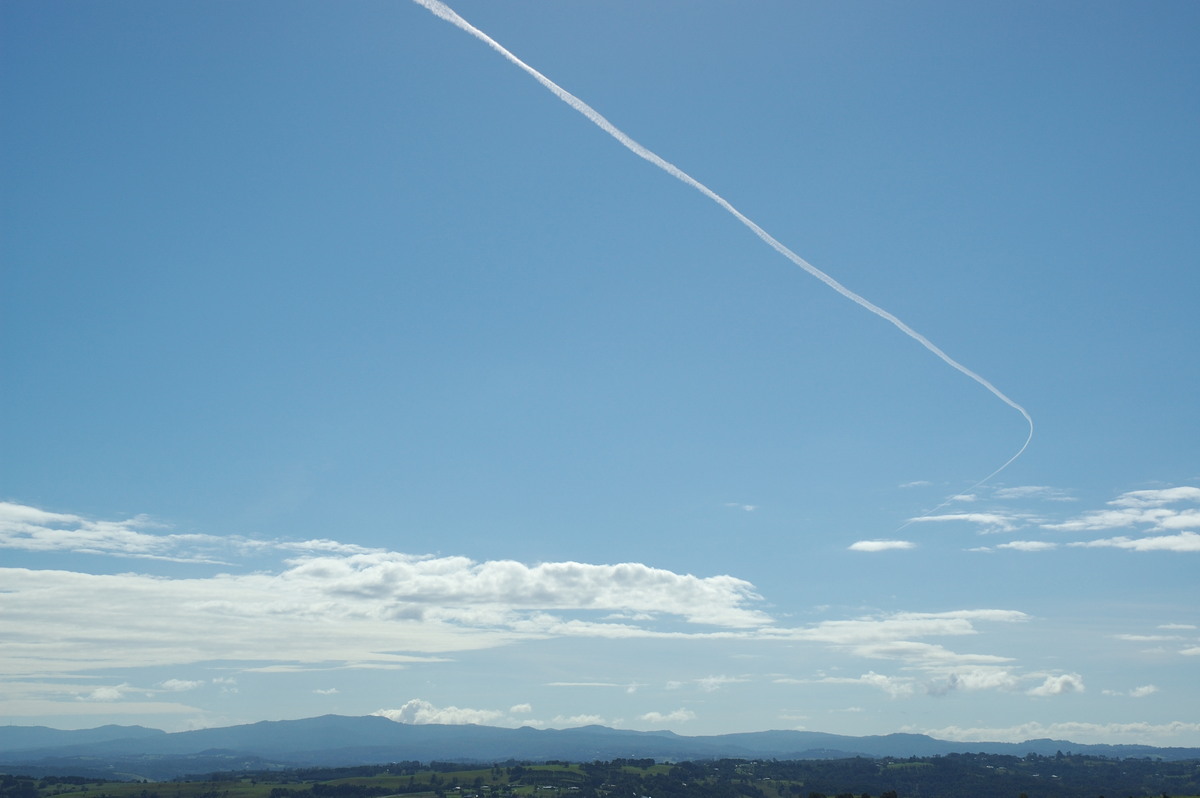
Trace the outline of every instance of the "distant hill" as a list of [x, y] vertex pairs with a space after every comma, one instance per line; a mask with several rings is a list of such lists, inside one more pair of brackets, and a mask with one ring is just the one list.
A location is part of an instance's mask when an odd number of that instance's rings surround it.
[[377, 717], [327, 716], [172, 733], [140, 727], [107, 726], [89, 730], [64, 731], [38, 727], [0, 727], [0, 772], [96, 775], [106, 772], [114, 777], [163, 779], [222, 770], [262, 770], [312, 766], [324, 767], [404, 761], [497, 762], [511, 759], [585, 761], [637, 758], [680, 761], [720, 758], [807, 759], [854, 757], [926, 757], [952, 753], [1035, 754], [1051, 756], [1059, 752], [1122, 758], [1200, 759], [1200, 748], [1164, 748], [1118, 745], [1082, 745], [1062, 740], [1033, 740], [1020, 743], [956, 743], [915, 734], [857, 737], [802, 731], [770, 731], [709, 736], [683, 736], [668, 731], [642, 732], [591, 726], [559, 730], [525, 727], [514, 729], [469, 725], [408, 725]]
[[0, 726], [0, 753], [74, 745], [86, 745], [124, 739], [141, 740], [151, 737], [162, 737], [167, 735], [165, 731], [138, 726], [109, 725], [83, 730], [62, 730], [39, 726], [9, 726]]

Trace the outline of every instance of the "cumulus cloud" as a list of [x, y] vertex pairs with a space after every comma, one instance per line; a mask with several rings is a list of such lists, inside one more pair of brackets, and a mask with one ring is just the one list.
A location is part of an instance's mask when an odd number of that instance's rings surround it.
[[1068, 674], [1048, 675], [1040, 686], [1028, 690], [1028, 695], [1043, 697], [1061, 695], [1074, 692], [1084, 692], [1085, 688], [1082, 678], [1079, 674], [1072, 673]]
[[349, 597], [411, 606], [472, 607], [498, 606], [525, 609], [564, 609], [646, 611], [675, 615], [693, 623], [732, 627], [754, 627], [769, 622], [767, 614], [745, 606], [761, 599], [750, 583], [730, 576], [694, 577], [636, 563], [597, 565], [574, 562], [543, 563], [532, 566], [513, 561], [475, 562], [464, 557], [428, 557], [387, 552], [336, 557], [313, 557], [299, 560], [283, 576], [291, 584], [311, 584], [332, 598]]
[[874, 552], [893, 550], [913, 549], [916, 545], [910, 541], [898, 540], [863, 540], [854, 543], [848, 547], [851, 551]]
[[466, 725], [470, 724], [485, 725], [501, 720], [504, 716], [503, 711], [461, 708], [452, 706], [439, 708], [429, 702], [419, 699], [411, 699], [398, 709], [380, 709], [370, 714], [383, 717], [396, 722], [413, 725], [439, 724], [448, 725]]
[[[640, 563], [598, 564], [567, 562], [529, 564], [505, 560], [478, 562], [465, 557], [416, 555], [368, 549], [318, 539], [296, 543], [258, 542], [253, 549], [291, 556], [274, 567], [250, 571], [186, 577], [128, 573], [102, 574], [0, 567], [0, 615], [6, 618], [6, 642], [0, 649], [0, 673], [9, 678], [73, 674], [133, 667], [175, 666], [214, 661], [239, 662], [244, 669], [262, 672], [402, 668], [415, 664], [444, 661], [450, 654], [558, 637], [758, 640], [817, 644], [854, 656], [897, 662], [921, 676], [866, 675], [865, 681], [899, 696], [922, 680], [963, 689], [1002, 681], [1010, 658], [988, 653], [951, 651], [934, 638], [976, 636], [984, 624], [1023, 622], [1029, 617], [1013, 610], [979, 609], [932, 613], [893, 613], [822, 622], [798, 627], [782, 626], [761, 608], [764, 602], [750, 583], [729, 575], [702, 577], [654, 568]], [[497, 722], [505, 712], [434, 706], [416, 698], [397, 709], [379, 711], [404, 722]], [[10, 525], [90, 529], [93, 521], [9, 504], [4, 517]], [[695, 680], [696, 689], [711, 691], [744, 679], [720, 674]], [[118, 701], [128, 685], [99, 689], [82, 701]], [[155, 688], [166, 692], [199, 689], [201, 683], [171, 678]], [[140, 538], [169, 538], [128, 529], [132, 548], [156, 545]], [[615, 681], [585, 684], [635, 691], [639, 684]], [[217, 679], [213, 685], [231, 693], [237, 684]]]
[[977, 667], [973, 668], [955, 668], [949, 671], [942, 677], [925, 685], [925, 691], [931, 695], [946, 695], [955, 691], [1012, 690], [1018, 687], [1020, 678], [1009, 669], [998, 667]]
[[315, 689], [311, 692], [318, 695], [335, 695], [339, 693], [339, 690], [335, 687], [336, 688], [320, 689]]
[[[132, 666], [179, 665], [209, 660], [269, 661], [277, 668], [395, 667], [451, 652], [499, 646], [523, 639], [573, 636], [607, 638], [702, 635], [723, 630], [747, 634], [772, 625], [772, 618], [754, 606], [761, 599], [748, 582], [729, 576], [697, 577], [634, 563], [603, 565], [569, 562], [530, 565], [509, 561], [476, 562], [463, 557], [430, 557], [387, 552], [329, 554], [331, 547], [288, 561], [280, 570], [175, 579], [138, 573], [94, 574], [67, 571], [0, 568], [0, 611], [8, 620], [6, 645], [0, 651], [0, 673], [16, 674]], [[623, 622], [600, 622], [580, 615], [625, 612], [631, 617]], [[669, 630], [654, 628], [660, 616], [673, 623]], [[310, 642], [316, 629], [326, 644], [314, 647]]]
[[1158, 692], [1159, 688], [1152, 684], [1142, 686], [1131, 689], [1129, 695], [1134, 698], [1142, 698]]

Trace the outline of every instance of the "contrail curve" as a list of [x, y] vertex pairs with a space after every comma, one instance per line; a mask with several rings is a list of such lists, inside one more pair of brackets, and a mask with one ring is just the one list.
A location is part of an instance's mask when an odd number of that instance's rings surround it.
[[[1027, 410], [1002, 392], [986, 379], [951, 357], [928, 339], [891, 313], [851, 290], [788, 248], [743, 214], [722, 197], [678, 167], [638, 143], [610, 122], [596, 110], [527, 64], [488, 35], [471, 24], [440, 0], [412, 0], [435, 15], [477, 38], [535, 79], [561, 100], [580, 113], [631, 151], [712, 200], [779, 253], [839, 294], [890, 323], [953, 368], [978, 383], [995, 396], [1021, 414], [1029, 426], [1027, 437], [1019, 450], [994, 471], [966, 491], [972, 490], [993, 478], [1023, 454], [1033, 439], [1034, 422]], [[958, 497], [960, 492], [929, 512], [934, 512]]]

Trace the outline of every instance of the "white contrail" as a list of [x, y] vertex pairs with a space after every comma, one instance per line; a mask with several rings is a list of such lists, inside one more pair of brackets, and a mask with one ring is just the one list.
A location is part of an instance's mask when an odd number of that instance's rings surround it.
[[[1018, 451], [998, 468], [967, 491], [972, 490], [997, 475], [1023, 454], [1033, 437], [1034, 422], [1027, 410], [1003, 393], [987, 380], [952, 358], [925, 337], [892, 314], [849, 289], [792, 251], [735, 208], [726, 200], [679, 168], [638, 143], [615, 126], [593, 108], [524, 62], [489, 36], [468, 22], [440, 0], [413, 0], [434, 14], [479, 39], [534, 78], [546, 88], [634, 153], [711, 199], [786, 258], [843, 296], [890, 323], [915, 340], [947, 364], [981, 385], [1024, 417], [1029, 427], [1027, 438]], [[931, 512], [957, 498], [957, 494]]]

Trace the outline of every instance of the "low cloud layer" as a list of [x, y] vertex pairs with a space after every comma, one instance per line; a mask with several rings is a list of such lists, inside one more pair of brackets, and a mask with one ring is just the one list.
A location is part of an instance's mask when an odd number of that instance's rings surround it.
[[[0, 506], [0, 546], [132, 558], [151, 572], [91, 573], [61, 569], [0, 568], [0, 611], [6, 622], [6, 642], [0, 650], [0, 674], [12, 690], [0, 707], [7, 715], [200, 712], [172, 699], [238, 691], [234, 678], [196, 679], [194, 665], [217, 663], [254, 675], [397, 669], [434, 665], [478, 651], [560, 638], [660, 646], [665, 641], [747, 646], [853, 664], [852, 669], [813, 675], [755, 673], [737, 664], [656, 676], [650, 688], [645, 674], [597, 675], [553, 686], [617, 688], [618, 695], [666, 701], [624, 713], [630, 726], [661, 728], [697, 720], [696, 709], [758, 685], [833, 684], [879, 692], [896, 701], [969, 693], [1002, 692], [1040, 704], [1084, 691], [1084, 676], [1071, 670], [1032, 670], [1003, 649], [991, 648], [1001, 629], [1036, 621], [1024, 611], [987, 607], [934, 612], [854, 612], [801, 624], [776, 613], [754, 585], [732, 575], [696, 576], [635, 563], [476, 561], [466, 557], [420, 555], [358, 547], [333, 541], [250, 541], [176, 533], [143, 518], [102, 522], [10, 504]], [[503, 707], [440, 706], [417, 697], [375, 713], [405, 723], [560, 726], [626, 722], [588, 712], [538, 715], [530, 703], [507, 701]], [[1166, 634], [1186, 656], [1194, 651], [1193, 629], [1177, 623]], [[875, 540], [855, 543], [854, 551], [873, 552], [913, 548], [909, 541]], [[324, 676], [305, 693], [329, 698], [347, 695]], [[1036, 552], [1048, 548], [1040, 542], [1014, 541], [1004, 547]], [[132, 675], [153, 666], [168, 669], [142, 684]], [[185, 578], [159, 561], [192, 562]], [[1131, 501], [1147, 506], [1170, 498], [1141, 495]], [[200, 555], [220, 551], [223, 566], [193, 567], [219, 559]], [[1155, 691], [1148, 685], [1128, 693], [1144, 699]]]

